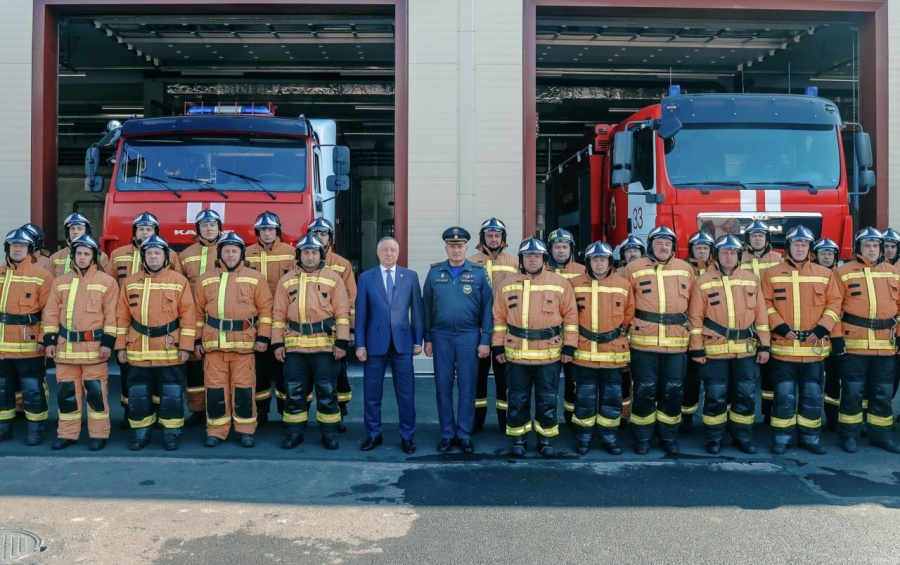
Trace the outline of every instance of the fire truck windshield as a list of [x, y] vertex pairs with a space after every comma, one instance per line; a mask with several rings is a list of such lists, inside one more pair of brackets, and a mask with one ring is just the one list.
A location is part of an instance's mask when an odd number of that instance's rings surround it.
[[147, 136], [123, 139], [114, 188], [121, 191], [184, 191], [214, 190], [224, 192], [252, 191], [279, 192], [303, 192], [307, 186], [307, 151], [306, 140], [302, 138], [220, 135], [194, 135]]
[[841, 159], [838, 135], [834, 127], [770, 125], [755, 124], [744, 126], [729, 124], [714, 127], [709, 124], [687, 124], [670, 140], [663, 141], [666, 152], [665, 163], [670, 183], [677, 188], [733, 189], [737, 186], [742, 188], [835, 189], [840, 183]]

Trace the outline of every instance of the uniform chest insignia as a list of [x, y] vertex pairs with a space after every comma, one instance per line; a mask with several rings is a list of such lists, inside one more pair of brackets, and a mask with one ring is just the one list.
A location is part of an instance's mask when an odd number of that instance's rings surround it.
[[462, 275], [462, 279], [465, 280], [474, 280], [474, 275], [470, 273], [465, 273]]
[[472, 290], [472, 286], [467, 284], [463, 286], [463, 292], [466, 294], [471, 294]]

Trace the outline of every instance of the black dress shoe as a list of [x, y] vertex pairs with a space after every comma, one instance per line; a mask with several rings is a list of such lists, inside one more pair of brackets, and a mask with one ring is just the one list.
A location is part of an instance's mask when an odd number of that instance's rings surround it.
[[178, 449], [179, 435], [172, 433], [165, 433], [163, 437], [165, 449], [168, 451], [173, 451]]
[[469, 439], [460, 439], [458, 443], [462, 451], [467, 454], [471, 454], [474, 453], [474, 447], [473, 442]]
[[184, 422], [184, 427], [195, 427], [206, 423], [206, 416], [205, 412], [192, 412], [191, 416]]
[[816, 455], [824, 455], [827, 450], [822, 444], [818, 443], [800, 443], [800, 447], [801, 447]]
[[213, 448], [218, 446], [223, 442], [220, 438], [213, 436], [208, 436], [205, 441], [204, 446], [206, 447]]
[[337, 433], [345, 433], [347, 432], [347, 428], [346, 424], [342, 421], [340, 421], [337, 425], [336, 429]]
[[649, 441], [645, 440], [637, 440], [634, 445], [634, 450], [636, 454], [641, 455], [646, 455], [649, 450]]
[[783, 455], [787, 448], [787, 443], [774, 443], [771, 447], [771, 453], [778, 455]]
[[514, 439], [511, 450], [511, 455], [518, 457], [522, 457], [525, 455], [527, 448], [527, 441], [524, 439]]
[[841, 442], [841, 449], [848, 453], [857, 453], [858, 445], [856, 439], [851, 437], [846, 437]]
[[241, 434], [240, 439], [240, 443], [242, 447], [247, 448], [252, 448], [256, 445], [254, 436], [250, 434]]
[[284, 449], [292, 449], [303, 443], [304, 439], [303, 434], [296, 433], [294, 434], [286, 434], [281, 446]]
[[90, 451], [99, 451], [105, 448], [107, 441], [105, 438], [90, 438], [88, 446]]
[[416, 451], [416, 447], [412, 439], [407, 440], [405, 439], [401, 439], [401, 446], [404, 453], [408, 454], [412, 454]]
[[580, 455], [585, 455], [589, 453], [590, 447], [590, 441], [579, 441], [576, 448], [576, 452]]
[[706, 449], [707, 453], [715, 455], [719, 455], [721, 452], [721, 441], [708, 441], [706, 445]]
[[446, 438], [442, 438], [437, 447], [437, 453], [444, 453], [448, 452], [453, 444], [453, 439]]
[[678, 454], [680, 450], [678, 444], [673, 438], [669, 440], [661, 440], [661, 445], [664, 451], [668, 454]]
[[872, 445], [880, 448], [891, 453], [900, 454], [900, 446], [891, 439], [876, 441], [871, 441]]
[[376, 447], [382, 445], [383, 439], [381, 435], [372, 437], [368, 437], [363, 443], [360, 448], [361, 451], [370, 451]]
[[614, 442], [609, 442], [601, 443], [601, 447], [605, 450], [612, 455], [621, 455], [622, 451], [620, 447]]
[[733, 439], [732, 445], [741, 451], [746, 454], [756, 454], [757, 451], [754, 445], [748, 440], [743, 440]]
[[321, 441], [324, 447], [329, 450], [335, 450], [339, 448], [339, 444], [337, 440], [335, 435], [322, 435]]
[[66, 448], [77, 443], [77, 440], [70, 439], [66, 438], [57, 438], [51, 445], [51, 449], [56, 450], [61, 450]]
[[43, 439], [41, 431], [33, 430], [28, 430], [26, 438], [26, 445], [31, 446], [36, 446], [41, 444]]

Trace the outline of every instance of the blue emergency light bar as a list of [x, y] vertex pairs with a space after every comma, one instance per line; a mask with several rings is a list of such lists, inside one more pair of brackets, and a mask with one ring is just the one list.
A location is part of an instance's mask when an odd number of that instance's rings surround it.
[[275, 107], [272, 103], [264, 104], [248, 104], [228, 103], [206, 104], [201, 102], [197, 103], [187, 102], [185, 105], [184, 115], [243, 115], [274, 116]]

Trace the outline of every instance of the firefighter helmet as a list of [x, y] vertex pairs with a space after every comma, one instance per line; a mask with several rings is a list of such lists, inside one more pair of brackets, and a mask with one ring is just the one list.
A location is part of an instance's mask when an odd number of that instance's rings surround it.
[[611, 259], [613, 255], [613, 251], [609, 244], [601, 241], [597, 241], [588, 246], [585, 251], [585, 260], [589, 261], [592, 257], [606, 257]]
[[883, 255], [884, 251], [884, 237], [882, 233], [873, 227], [867, 227], [859, 230], [854, 237], [854, 253], [861, 254], [861, 244], [866, 241], [875, 241], [879, 243], [880, 255]]
[[32, 223], [25, 223], [22, 227], [32, 238], [32, 244], [35, 250], [39, 250], [42, 249], [45, 243], [45, 233], [40, 227]]
[[646, 254], [646, 246], [643, 241], [639, 238], [630, 234], [620, 245], [620, 252], [629, 249], [639, 249], [642, 256]]
[[320, 264], [318, 268], [323, 268], [326, 254], [326, 251], [324, 246], [319, 238], [312, 234], [308, 233], [299, 239], [296, 244], [296, 260], [298, 264], [301, 264], [301, 254], [304, 249], [318, 249], [320, 256]]
[[892, 228], [888, 228], [882, 232], [883, 237], [885, 242], [891, 242], [900, 245], [900, 233]]
[[757, 233], [761, 233], [765, 234], [765, 242], [767, 247], [771, 243], [769, 227], [766, 223], [760, 220], [753, 220], [746, 228], [744, 231], [744, 244], [749, 247], [750, 245], [750, 235]]
[[532, 236], [522, 241], [518, 250], [519, 268], [524, 274], [523, 256], [527, 254], [541, 254], [545, 264], [549, 258], [549, 256], [546, 244], [538, 238]]
[[85, 234], [91, 234], [91, 222], [87, 217], [77, 212], [74, 212], [65, 218], [64, 222], [64, 226], [66, 237], [66, 239], [69, 239], [70, 228], [74, 226], [85, 226]]
[[562, 228], [559, 228], [550, 232], [547, 242], [550, 247], [557, 242], [565, 242], [569, 243], [572, 250], [574, 251], [575, 241], [571, 232]]
[[7, 235], [4, 242], [4, 250], [7, 255], [9, 255], [10, 245], [16, 243], [28, 246], [28, 253], [33, 254], [36, 246], [34, 238], [29, 231], [23, 227], [10, 231]]
[[92, 250], [93, 254], [93, 258], [92, 260], [95, 264], [99, 264], [100, 260], [100, 244], [93, 236], [88, 233], [86, 233], [72, 240], [70, 247], [70, 259], [74, 265], [75, 260], [76, 250], [79, 247], [85, 247]]
[[647, 240], [647, 248], [648, 246], [647, 254], [651, 259], [656, 260], [656, 257], [652, 247], [653, 243], [656, 239], [667, 239], [671, 241], [673, 246], [673, 253], [674, 251], [674, 247], [677, 241], [675, 232], [670, 228], [666, 226], [658, 226], [649, 232]]
[[140, 246], [141, 261], [146, 265], [145, 256], [147, 250], [152, 248], [161, 249], [164, 254], [164, 267], [169, 264], [169, 245], [165, 239], [157, 235], [151, 235], [142, 242]]
[[136, 229], [140, 226], [149, 226], [153, 228], [156, 235], [158, 235], [160, 230], [160, 224], [157, 217], [148, 211], [145, 211], [134, 218], [132, 225], [132, 237], [136, 237]]
[[214, 210], [207, 208], [200, 211], [195, 218], [195, 228], [199, 235], [199, 227], [200, 223], [209, 222], [216, 222], [220, 231], [222, 230], [222, 220], [220, 214]]
[[219, 240], [217, 246], [217, 257], [220, 263], [222, 259], [222, 247], [229, 245], [237, 246], [241, 251], [240, 262], [243, 262], [245, 258], [246, 245], [243, 239], [238, 234], [233, 231], [226, 231]]
[[809, 229], [802, 225], [798, 225], [788, 231], [785, 237], [785, 245], [789, 246], [792, 241], [804, 241], [812, 244], [815, 240], [813, 233]]
[[836, 254], [840, 253], [839, 252], [839, 248], [837, 244], [832, 240], [828, 238], [822, 238], [815, 242], [812, 248], [814, 253], [818, 253], [820, 251], [824, 251], [828, 250], [832, 251]]
[[689, 238], [688, 245], [688, 255], [690, 258], [694, 258], [694, 246], [699, 244], [709, 246], [711, 252], [716, 242], [706, 231], [697, 231]]
[[714, 250], [717, 261], [719, 252], [723, 250], [736, 250], [739, 264], [742, 258], [743, 246], [741, 241], [735, 236], [731, 234], [726, 234], [718, 239], [715, 243]]
[[506, 247], [507, 230], [504, 222], [496, 218], [492, 217], [481, 224], [479, 235], [479, 245], [486, 248], [485, 233], [490, 232], [497, 232], [501, 233], [501, 249]]
[[278, 236], [281, 236], [282, 232], [282, 228], [280, 218], [274, 213], [269, 211], [265, 211], [256, 218], [254, 225], [254, 231], [258, 238], [259, 234], [259, 230], [266, 228], [275, 229]]
[[329, 238], [329, 246], [332, 246], [334, 242], [334, 226], [329, 220], [322, 218], [317, 218], [309, 224], [307, 228], [307, 233], [317, 234], [322, 233], [328, 234]]

